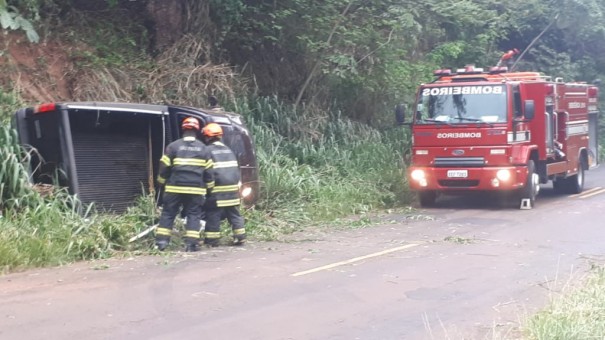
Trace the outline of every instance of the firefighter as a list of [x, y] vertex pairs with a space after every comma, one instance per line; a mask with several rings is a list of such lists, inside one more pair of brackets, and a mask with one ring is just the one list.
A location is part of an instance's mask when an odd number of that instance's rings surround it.
[[506, 66], [510, 69], [513, 64], [513, 57], [520, 53], [519, 49], [513, 48], [515, 49], [510, 50], [504, 54], [498, 62], [496, 66], [496, 67], [500, 67], [505, 62], [506, 62]]
[[174, 221], [181, 207], [186, 218], [186, 232], [185, 237], [186, 251], [199, 251], [201, 208], [204, 202], [207, 189], [211, 189], [214, 185], [212, 174], [213, 163], [207, 146], [195, 137], [200, 130], [200, 124], [196, 118], [188, 117], [182, 123], [183, 137], [168, 145], [160, 161], [159, 168], [158, 183], [164, 186], [163, 207], [158, 227], [156, 231], [156, 245], [159, 250], [164, 250], [169, 244]]
[[209, 193], [204, 208], [205, 222], [204, 243], [210, 247], [214, 247], [218, 246], [220, 237], [220, 224], [223, 217], [227, 219], [232, 228], [235, 245], [240, 245], [245, 242], [246, 236], [244, 225], [244, 220], [239, 211], [240, 201], [239, 191], [240, 181], [240, 172], [238, 163], [236, 157], [229, 147], [222, 143], [221, 140], [223, 133], [222, 129], [217, 123], [210, 123], [203, 128], [202, 133], [209, 148], [214, 166], [212, 171], [215, 182], [215, 185]]

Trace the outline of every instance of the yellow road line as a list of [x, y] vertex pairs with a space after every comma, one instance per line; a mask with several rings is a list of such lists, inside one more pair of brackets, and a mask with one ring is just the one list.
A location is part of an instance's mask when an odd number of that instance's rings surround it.
[[590, 193], [586, 194], [582, 194], [582, 195], [578, 197], [582, 199], [586, 198], [600, 194], [605, 193], [605, 189], [603, 189]]
[[596, 187], [591, 189], [590, 189], [578, 194], [569, 195], [569, 197], [576, 197], [585, 195], [595, 191], [598, 191], [602, 189], [602, 187]]
[[327, 265], [304, 271], [298, 272], [290, 275], [295, 277], [333, 268], [340, 266], [349, 264], [363, 260], [375, 257], [384, 255], [390, 253], [407, 249], [420, 245], [421, 244], [407, 244], [402, 246], [385, 250], [379, 252], [366, 255], [339, 262], [334, 263]]

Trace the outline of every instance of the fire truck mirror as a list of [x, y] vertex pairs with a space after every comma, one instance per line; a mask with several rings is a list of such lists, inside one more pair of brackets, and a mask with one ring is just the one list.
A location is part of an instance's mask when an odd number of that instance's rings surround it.
[[527, 120], [531, 120], [534, 118], [535, 112], [535, 105], [533, 100], [525, 100], [524, 103], [524, 118]]
[[395, 108], [395, 115], [396, 121], [398, 125], [404, 125], [405, 123], [405, 106], [402, 104], [398, 104]]

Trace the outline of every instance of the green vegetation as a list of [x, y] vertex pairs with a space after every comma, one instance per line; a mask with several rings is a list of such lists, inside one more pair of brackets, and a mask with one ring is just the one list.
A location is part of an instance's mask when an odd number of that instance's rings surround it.
[[[30, 42], [37, 43], [40, 38], [33, 25], [32, 20], [23, 16], [19, 8], [11, 4], [11, 1], [4, 0], [0, 0], [0, 25], [2, 29], [15, 30], [23, 30]], [[26, 1], [22, 1], [22, 5], [27, 9], [34, 12], [32, 13], [28, 13], [34, 20], [38, 17], [39, 13], [37, 12], [38, 8], [38, 3], [34, 0], [30, 0]]]
[[470, 244], [475, 242], [475, 240], [474, 239], [460, 236], [455, 235], [453, 236], [448, 236], [444, 238], [444, 241], [453, 243], [458, 244]]
[[[275, 98], [256, 98], [248, 102], [236, 103], [232, 109], [245, 115], [255, 138], [263, 194], [256, 208], [268, 217], [257, 222], [266, 227], [268, 223], [274, 226], [282, 225], [288, 221], [286, 229], [306, 223], [332, 220], [339, 217], [366, 212], [374, 209], [394, 206], [407, 202], [403, 158], [403, 143], [407, 130], [398, 128], [381, 131], [342, 117], [338, 111], [334, 113], [306, 110], [305, 115], [298, 113], [294, 106], [281, 103]], [[249, 223], [253, 229], [256, 223]]]
[[553, 298], [549, 307], [533, 316], [525, 323], [524, 330], [529, 340], [557, 340], [580, 339], [601, 339], [605, 331], [605, 269], [597, 268], [589, 276], [583, 286]]
[[[268, 240], [310, 224], [316, 224], [378, 209], [405, 205], [411, 199], [406, 189], [404, 157], [409, 150], [409, 133], [405, 128], [393, 127], [393, 107], [399, 103], [412, 104], [417, 83], [430, 81], [433, 68], [456, 68], [471, 62], [481, 66], [494, 65], [503, 52], [512, 48], [526, 49], [545, 27], [551, 26], [516, 65], [519, 70], [535, 69], [570, 80], [590, 81], [605, 76], [605, 3], [597, 0], [575, 1], [570, 0], [458, 1], [377, 0], [361, 1], [339, 0], [314, 1], [298, 0], [229, 0], [219, 1], [175, 0], [160, 6], [153, 0], [132, 1], [0, 0], [0, 22], [7, 31], [24, 32], [30, 39], [40, 31], [41, 43], [60, 43], [56, 51], [63, 51], [70, 64], [65, 71], [71, 100], [102, 100], [164, 102], [204, 107], [208, 94], [218, 95], [227, 109], [241, 113], [253, 132], [256, 141], [262, 181], [261, 199], [256, 208], [245, 212], [250, 233]], [[0, 130], [2, 217], [0, 224], [0, 266], [6, 270], [108, 256], [118, 251], [150, 250], [150, 242], [127, 243], [128, 238], [155, 222], [153, 198], [145, 197], [122, 216], [101, 215], [63, 192], [52, 190], [43, 195], [29, 186], [24, 166], [29, 152], [18, 147], [15, 134], [5, 123]], [[15, 90], [0, 93], [1, 114], [8, 115], [25, 101], [15, 85]], [[32, 84], [45, 88], [43, 80], [30, 70]], [[40, 68], [48, 68], [48, 56], [38, 58]], [[2, 80], [5, 88], [11, 88], [15, 78]], [[21, 76], [11, 63], [7, 73]]]

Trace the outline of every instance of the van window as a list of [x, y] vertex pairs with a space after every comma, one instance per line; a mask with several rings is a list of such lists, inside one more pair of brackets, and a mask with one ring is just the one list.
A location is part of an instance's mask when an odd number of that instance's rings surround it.
[[[175, 116], [176, 118], [176, 126], [177, 134], [173, 140], [176, 140], [182, 137], [182, 131], [181, 127], [183, 120], [189, 117], [193, 117], [199, 120], [200, 124], [200, 131], [206, 124], [205, 120], [201, 117], [184, 112], [177, 112]], [[202, 140], [201, 130], [198, 134], [197, 139]]]
[[245, 148], [244, 143], [242, 139], [242, 135], [236, 131], [234, 131], [232, 127], [228, 127], [222, 126], [224, 133], [223, 140], [225, 144], [230, 148], [237, 158], [241, 166], [242, 160], [246, 151]]

